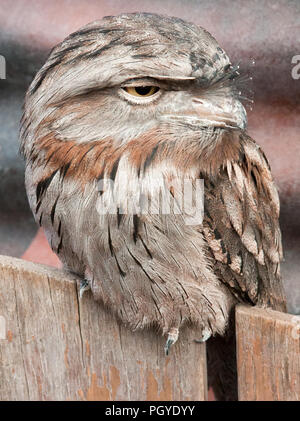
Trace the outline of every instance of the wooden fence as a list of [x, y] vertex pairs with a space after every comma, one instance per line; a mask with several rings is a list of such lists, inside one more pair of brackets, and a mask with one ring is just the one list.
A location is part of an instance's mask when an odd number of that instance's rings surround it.
[[[198, 333], [187, 327], [181, 334], [180, 341], [174, 345], [169, 356], [165, 357], [163, 350], [165, 339], [151, 330], [133, 333], [118, 321], [105, 309], [94, 301], [90, 292], [85, 293], [84, 298], [79, 301], [76, 278], [60, 270], [0, 255], [0, 400], [192, 400], [207, 401], [206, 345], [194, 343]], [[240, 400], [300, 400], [300, 317], [272, 311], [238, 305], [236, 313], [237, 339], [237, 362]]]

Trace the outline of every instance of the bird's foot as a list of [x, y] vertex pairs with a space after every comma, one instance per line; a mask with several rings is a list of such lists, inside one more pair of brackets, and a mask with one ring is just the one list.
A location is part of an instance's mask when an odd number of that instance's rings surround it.
[[90, 285], [88, 280], [84, 279], [80, 281], [80, 289], [79, 293], [80, 299], [82, 299], [84, 292], [90, 289]]
[[203, 343], [205, 342], [211, 337], [212, 333], [210, 329], [206, 327], [202, 331], [202, 337], [199, 339], [195, 339], [195, 342], [199, 343]]
[[177, 341], [179, 335], [179, 331], [178, 328], [171, 328], [168, 334], [167, 340], [164, 349], [166, 357], [167, 356], [169, 355], [169, 351], [171, 346]]

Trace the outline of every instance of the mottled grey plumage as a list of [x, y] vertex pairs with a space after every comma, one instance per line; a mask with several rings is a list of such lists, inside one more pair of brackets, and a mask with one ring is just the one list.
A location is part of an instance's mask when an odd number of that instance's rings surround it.
[[[95, 298], [109, 306], [124, 322], [134, 329], [155, 325], [165, 334], [169, 334], [168, 348], [177, 338], [179, 329], [187, 322], [199, 325], [199, 339], [216, 336], [207, 343], [220, 342], [227, 329], [226, 343], [216, 344], [211, 354], [216, 370], [212, 377], [220, 398], [225, 398], [224, 384], [234, 382], [234, 367], [227, 381], [220, 372], [230, 366], [233, 353], [229, 321], [234, 305], [239, 301], [282, 309], [285, 305], [279, 272], [281, 256], [281, 237], [278, 223], [279, 207], [277, 192], [264, 153], [245, 132], [246, 116], [235, 86], [236, 69], [211, 35], [202, 28], [178, 19], [149, 14], [131, 14], [107, 18], [89, 25], [68, 37], [52, 51], [46, 63], [36, 76], [27, 93], [21, 132], [22, 150], [26, 158], [26, 184], [29, 200], [36, 219], [45, 229], [49, 242], [66, 267], [87, 281]], [[203, 224], [186, 225], [186, 214], [161, 215], [157, 193], [160, 189], [163, 195], [174, 194], [171, 186], [173, 178], [195, 180], [202, 177], [205, 187], [205, 212]], [[137, 201], [149, 198], [158, 214], [121, 214], [127, 198], [138, 194]], [[155, 86], [158, 92], [146, 98], [132, 96], [128, 87]], [[119, 188], [116, 214], [106, 214], [100, 211]], [[99, 192], [99, 179], [114, 179], [114, 187], [105, 183], [103, 192]], [[230, 351], [222, 353], [230, 342]], [[233, 390], [227, 398], [236, 396]]]

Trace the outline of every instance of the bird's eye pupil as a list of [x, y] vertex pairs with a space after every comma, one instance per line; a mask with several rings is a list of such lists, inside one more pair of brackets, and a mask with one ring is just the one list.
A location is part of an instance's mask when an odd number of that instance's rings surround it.
[[152, 87], [150, 86], [139, 86], [135, 88], [136, 92], [140, 95], [146, 95], [150, 93], [152, 89]]
[[139, 97], [151, 96], [155, 94], [159, 89], [158, 87], [154, 86], [131, 86], [123, 88], [125, 91], [131, 95]]

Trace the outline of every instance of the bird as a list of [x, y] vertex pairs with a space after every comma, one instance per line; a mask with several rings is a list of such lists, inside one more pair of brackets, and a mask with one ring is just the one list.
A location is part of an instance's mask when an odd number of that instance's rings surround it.
[[[240, 72], [211, 34], [201, 27], [176, 17], [139, 12], [106, 17], [87, 25], [68, 36], [50, 52], [48, 59], [36, 75], [26, 93], [20, 132], [20, 149], [26, 161], [25, 182], [29, 202], [36, 221], [44, 228], [50, 245], [67, 270], [78, 275], [80, 295], [89, 288], [95, 299], [106, 306], [130, 329], [135, 330], [153, 326], [167, 339], [164, 350], [167, 356], [184, 326], [194, 324], [199, 332], [198, 342], [206, 342], [211, 383], [219, 400], [237, 400], [234, 322], [234, 307], [239, 303], [285, 311], [286, 306], [280, 271], [282, 256], [281, 233], [279, 223], [279, 197], [267, 159], [261, 148], [247, 133], [247, 115], [238, 86]], [[203, 192], [202, 213], [195, 211], [197, 218], [190, 217], [189, 207], [181, 206], [186, 183], [193, 198], [199, 190]], [[173, 201], [167, 212], [163, 212], [163, 201], [167, 198]]]

